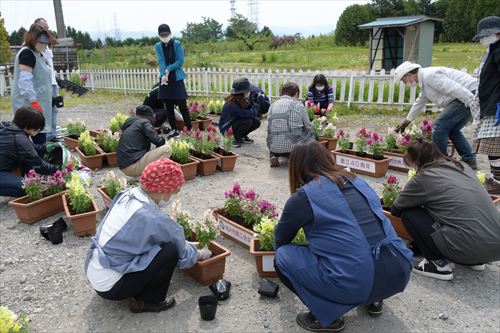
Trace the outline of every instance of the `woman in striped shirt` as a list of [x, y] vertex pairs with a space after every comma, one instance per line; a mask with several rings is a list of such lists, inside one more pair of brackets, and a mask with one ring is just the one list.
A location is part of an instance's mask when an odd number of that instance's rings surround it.
[[307, 100], [308, 104], [313, 104], [318, 105], [320, 112], [319, 114], [322, 115], [331, 111], [333, 107], [334, 100], [333, 87], [329, 86], [326, 77], [322, 74], [317, 74], [314, 78], [312, 84], [309, 86], [307, 94]]

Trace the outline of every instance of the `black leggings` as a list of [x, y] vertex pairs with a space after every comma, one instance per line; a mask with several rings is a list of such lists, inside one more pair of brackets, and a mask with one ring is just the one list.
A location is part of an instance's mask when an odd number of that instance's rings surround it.
[[436, 230], [432, 227], [435, 222], [426, 209], [418, 207], [405, 209], [401, 212], [401, 219], [408, 232], [413, 238], [419, 249], [427, 260], [431, 260], [444, 259], [445, 257], [440, 251], [434, 242], [431, 236]]
[[[163, 101], [167, 110], [167, 113], [170, 126], [172, 129], [176, 129], [176, 121], [174, 107], [176, 105], [178, 106], [183, 118], [184, 124], [190, 131], [192, 127], [187, 106], [185, 99], [178, 99], [174, 100], [168, 99]], [[182, 130], [181, 128], [176, 130]]]
[[126, 274], [108, 291], [104, 292], [97, 292], [99, 296], [109, 300], [121, 300], [133, 297], [137, 300], [143, 301], [147, 303], [158, 303], [164, 301], [167, 293], [172, 275], [178, 261], [178, 254], [175, 244], [170, 243], [162, 245], [161, 249], [149, 265], [145, 270]]
[[153, 110], [155, 114], [155, 121], [154, 126], [156, 127], [160, 127], [164, 123], [167, 118], [168, 114], [168, 111], [164, 108], [160, 109], [153, 109]]
[[234, 135], [234, 137], [236, 141], [240, 140], [246, 137], [250, 133], [260, 127], [261, 123], [259, 119], [257, 118], [239, 118], [241, 119], [232, 120], [231, 125]]

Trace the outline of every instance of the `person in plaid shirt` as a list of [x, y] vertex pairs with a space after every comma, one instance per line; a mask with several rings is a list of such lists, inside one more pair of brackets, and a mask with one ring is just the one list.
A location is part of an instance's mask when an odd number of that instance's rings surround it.
[[269, 109], [268, 128], [267, 144], [270, 151], [270, 167], [279, 167], [278, 156], [288, 157], [290, 153], [297, 143], [316, 139], [311, 130], [312, 125], [309, 119], [304, 105], [298, 100], [299, 94], [299, 88], [297, 84], [290, 82], [283, 85], [280, 99], [272, 104]]

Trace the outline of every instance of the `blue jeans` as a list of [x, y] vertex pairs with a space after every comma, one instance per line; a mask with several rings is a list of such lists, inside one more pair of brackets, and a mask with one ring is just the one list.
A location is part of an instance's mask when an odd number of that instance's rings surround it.
[[26, 195], [22, 187], [22, 177], [14, 175], [10, 172], [0, 171], [0, 196], [15, 197], [20, 197]]
[[[48, 134], [47, 132], [47, 139], [50, 140], [56, 138], [57, 122], [58, 107], [54, 106], [52, 108], [52, 126], [49, 132]], [[56, 85], [52, 85], [53, 96], [55, 97], [58, 96], [58, 86]]]
[[437, 119], [434, 125], [432, 136], [433, 141], [444, 155], [447, 155], [447, 146], [448, 138], [452, 141], [457, 151], [464, 161], [476, 159], [475, 154], [472, 153], [472, 147], [461, 132], [461, 130], [471, 118], [471, 113], [470, 108], [466, 107], [460, 100], [454, 100], [446, 106], [441, 114]]

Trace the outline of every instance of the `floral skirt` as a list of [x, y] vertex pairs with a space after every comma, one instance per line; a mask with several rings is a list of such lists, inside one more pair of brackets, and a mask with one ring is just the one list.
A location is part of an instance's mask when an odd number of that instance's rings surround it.
[[500, 137], [495, 137], [491, 138], [481, 138], [474, 142], [473, 147], [473, 151], [477, 154], [482, 154], [490, 156], [500, 156]]

